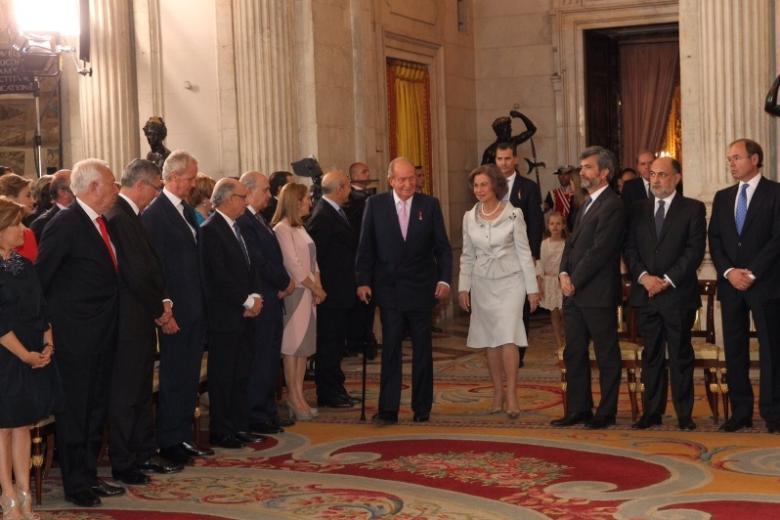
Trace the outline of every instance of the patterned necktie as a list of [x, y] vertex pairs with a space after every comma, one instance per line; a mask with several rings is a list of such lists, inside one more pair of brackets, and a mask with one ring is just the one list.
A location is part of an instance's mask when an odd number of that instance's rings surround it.
[[406, 240], [408, 228], [409, 220], [407, 208], [406, 209], [407, 201], [402, 200], [400, 203], [400, 207], [398, 213], [399, 224], [404, 241]]
[[240, 245], [246, 261], [248, 266], [250, 263], [249, 255], [247, 249], [246, 244], [242, 236], [238, 223], [234, 221], [233, 227], [236, 237]]
[[741, 235], [745, 221], [747, 212], [747, 191], [750, 185], [744, 182], [741, 187], [738, 198], [735, 216], [736, 227], [739, 235]]
[[257, 220], [259, 221], [263, 228], [271, 234], [274, 235], [274, 231], [266, 221], [262, 214], [258, 212], [254, 215]]
[[115, 271], [118, 271], [118, 262], [110, 240], [105, 220], [103, 216], [98, 216], [96, 219], [100, 232], [103, 241], [107, 249], [114, 267]]
[[338, 213], [344, 220], [347, 224], [348, 225], [350, 225], [349, 219], [343, 209], [344, 208], [339, 207], [338, 209]]
[[660, 238], [661, 230], [662, 230], [665, 217], [665, 212], [664, 208], [665, 202], [664, 200], [658, 200], [658, 208], [655, 213], [655, 224], [656, 236]]
[[592, 200], [590, 196], [589, 196], [585, 198], [582, 208], [582, 215], [584, 216], [587, 211], [588, 210]]

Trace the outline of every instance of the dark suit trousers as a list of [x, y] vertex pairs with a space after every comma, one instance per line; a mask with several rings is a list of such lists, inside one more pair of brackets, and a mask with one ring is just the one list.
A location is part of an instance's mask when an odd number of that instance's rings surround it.
[[210, 435], [217, 437], [232, 435], [239, 431], [248, 431], [247, 383], [249, 372], [249, 346], [250, 334], [248, 325], [243, 332], [218, 332], [212, 331], [208, 332], [209, 355], [208, 364]]
[[345, 377], [341, 367], [341, 363], [346, 347], [347, 336], [350, 323], [349, 319], [352, 314], [352, 309], [333, 309], [320, 306], [317, 310], [317, 345], [315, 371], [315, 378], [318, 401], [331, 401], [347, 393], [344, 385]]
[[158, 402], [157, 424], [158, 432], [158, 444], [160, 448], [167, 448], [179, 443], [193, 441], [193, 416], [196, 404], [200, 375], [200, 370], [205, 343], [205, 321], [199, 320], [192, 323], [180, 324], [181, 330], [174, 335], [160, 334], [160, 365], [159, 369], [160, 387]]
[[153, 376], [156, 345], [156, 333], [154, 328], [150, 326], [147, 338], [137, 338], [119, 341], [115, 355], [113, 375], [111, 382], [109, 414], [110, 426], [110, 459], [113, 471], [125, 471], [133, 468], [155, 454], [156, 450], [152, 396]]
[[60, 374], [65, 398], [64, 408], [56, 416], [56, 442], [65, 493], [71, 494], [84, 490], [97, 483], [97, 460], [100, 452], [106, 421], [111, 374], [113, 365], [114, 340], [106, 341], [104, 346], [96, 350], [88, 352], [67, 347], [57, 339], [56, 327], [54, 323], [55, 344], [59, 346], [54, 359]]
[[760, 364], [760, 385], [759, 412], [766, 421], [780, 421], [780, 301], [752, 302], [738, 294], [737, 298], [725, 297], [721, 299], [722, 321], [730, 402], [732, 407], [732, 416], [738, 419], [751, 418], [753, 414], [753, 390], [749, 375], [749, 344], [750, 316], [751, 312], [758, 333]]
[[374, 321], [376, 305], [373, 300], [367, 305], [359, 301], [350, 312], [348, 338], [348, 347], [351, 352], [362, 352], [371, 347], [373, 336]]
[[249, 412], [249, 424], [253, 424], [278, 422], [278, 412], [276, 400], [276, 388], [280, 370], [281, 348], [283, 329], [283, 316], [280, 304], [273, 307], [266, 301], [262, 313], [252, 321], [250, 351], [252, 360], [247, 382], [247, 401]]
[[616, 415], [621, 373], [621, 360], [617, 332], [617, 322], [616, 309], [612, 307], [578, 307], [571, 298], [565, 298], [563, 308], [565, 323], [566, 346], [564, 352], [564, 362], [567, 372], [567, 408], [569, 414], [590, 412], [593, 407], [590, 367], [588, 351], [589, 344], [592, 339], [599, 371], [599, 379], [601, 399], [596, 412], [596, 416], [612, 416]]
[[404, 321], [408, 325], [412, 341], [412, 410], [417, 414], [425, 415], [430, 413], [433, 397], [433, 365], [432, 356], [431, 309], [403, 311], [380, 307], [380, 314], [383, 338], [379, 404], [379, 413], [397, 416], [400, 405], [400, 398], [402, 382], [402, 342], [404, 330]]
[[[691, 417], [694, 397], [693, 384], [694, 353], [691, 343], [691, 329], [695, 320], [696, 309], [676, 306], [660, 306], [650, 303], [639, 308], [638, 330], [643, 339], [644, 347], [642, 358], [642, 381], [644, 385], [643, 407], [645, 415], [660, 417], [664, 414], [667, 400], [667, 387], [671, 379], [671, 392], [677, 418]], [[668, 348], [668, 377], [666, 367], [666, 352]]]

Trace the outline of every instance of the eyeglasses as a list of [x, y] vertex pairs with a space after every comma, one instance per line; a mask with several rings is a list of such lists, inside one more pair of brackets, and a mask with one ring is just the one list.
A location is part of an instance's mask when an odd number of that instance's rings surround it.
[[663, 180], [664, 180], [671, 177], [677, 173], [660, 172], [656, 172], [652, 171], [650, 173], [650, 177], [653, 178], [657, 178]]
[[152, 188], [157, 192], [159, 193], [163, 188], [163, 185], [157, 185], [152, 183], [148, 181], [145, 181], [143, 182]]
[[739, 155], [734, 155], [732, 156], [728, 156], [726, 157], [727, 163], [731, 163], [746, 159], [748, 157], [743, 157]]
[[237, 197], [243, 200], [246, 200], [247, 196], [246, 194], [239, 194], [233, 193], [232, 195], [233, 197]]

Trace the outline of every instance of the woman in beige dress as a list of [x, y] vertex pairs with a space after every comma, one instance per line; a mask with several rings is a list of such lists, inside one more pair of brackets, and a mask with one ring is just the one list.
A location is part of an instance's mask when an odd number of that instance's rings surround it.
[[[528, 346], [527, 338], [523, 323], [523, 308], [527, 293], [531, 311], [534, 312], [539, 302], [539, 292], [522, 211], [501, 200], [508, 190], [507, 181], [495, 165], [484, 165], [471, 172], [468, 178], [478, 202], [463, 218], [463, 247], [460, 261], [459, 304], [464, 310], [472, 312], [466, 346], [485, 349], [490, 376], [494, 387], [493, 403], [490, 413], [500, 413], [504, 407], [509, 418], [514, 420], [519, 414], [516, 386], [519, 357], [518, 346]], [[506, 378], [506, 392], [502, 387]]]
[[295, 285], [295, 290], [284, 299], [285, 310], [282, 349], [284, 372], [288, 390], [288, 404], [291, 416], [293, 415], [299, 420], [309, 420], [317, 413], [316, 409], [311, 408], [305, 399], [303, 388], [307, 359], [316, 352], [316, 305], [324, 301], [326, 294], [323, 290], [316, 258], [315, 244], [303, 226], [303, 218], [309, 214], [312, 204], [305, 185], [289, 182], [280, 192], [278, 203], [272, 222], [282, 252], [284, 265]]

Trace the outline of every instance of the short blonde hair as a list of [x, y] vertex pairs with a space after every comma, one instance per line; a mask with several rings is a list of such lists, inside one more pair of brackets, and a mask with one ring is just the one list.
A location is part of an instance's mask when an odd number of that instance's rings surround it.
[[308, 189], [305, 185], [293, 182], [290, 182], [283, 186], [279, 194], [277, 207], [272, 219], [272, 226], [286, 218], [292, 227], [299, 227], [303, 225], [303, 220], [300, 214], [300, 203], [307, 195]]
[[26, 178], [14, 173], [10, 173], [0, 177], [0, 195], [2, 195], [17, 198], [23, 189], [31, 185], [32, 180]]
[[21, 222], [24, 212], [24, 206], [5, 196], [0, 196], [0, 232], [11, 226], [17, 225]]

